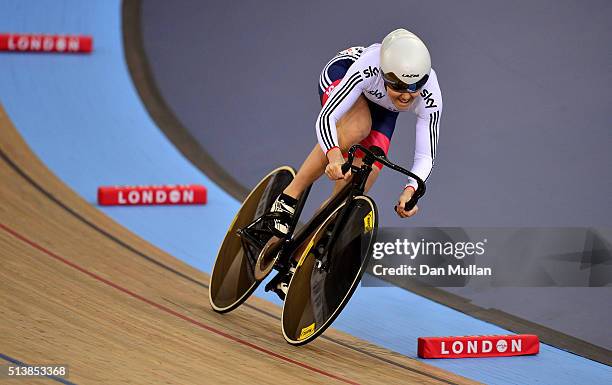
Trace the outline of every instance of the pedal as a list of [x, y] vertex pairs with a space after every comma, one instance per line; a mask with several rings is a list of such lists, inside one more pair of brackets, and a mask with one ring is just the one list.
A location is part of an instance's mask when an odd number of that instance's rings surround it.
[[282, 281], [285, 277], [293, 275], [295, 271], [295, 265], [293, 264], [288, 268], [285, 266], [279, 266], [280, 268], [275, 276], [266, 284], [265, 289], [266, 293], [268, 291], [274, 290], [277, 286], [278, 283]]
[[284, 301], [288, 292], [290, 282], [292, 277], [296, 270], [296, 268], [292, 266], [289, 270], [286, 270], [278, 273], [268, 285], [266, 285], [266, 291], [272, 291], [278, 295], [280, 299]]
[[329, 271], [329, 264], [327, 260], [325, 261], [317, 261], [316, 264], [316, 268], [318, 272], [324, 272], [328, 273]]
[[265, 289], [265, 292], [267, 292], [275, 289], [277, 285], [281, 280], [285, 273], [278, 272], [266, 285], [264, 289]]

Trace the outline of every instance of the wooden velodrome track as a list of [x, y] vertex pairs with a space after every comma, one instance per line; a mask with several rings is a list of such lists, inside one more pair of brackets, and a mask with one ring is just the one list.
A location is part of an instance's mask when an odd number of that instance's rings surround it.
[[[216, 314], [209, 308], [207, 291], [209, 276], [179, 261], [133, 234], [87, 203], [52, 174], [28, 148], [0, 105], [0, 315], [0, 353], [26, 363], [53, 363], [70, 365], [70, 383], [210, 384], [261, 383], [277, 384], [294, 383], [471, 384], [475, 382], [386, 350], [332, 329], [312, 344], [297, 348], [285, 343], [280, 332], [280, 308], [264, 300], [253, 298], [240, 308], [227, 315]], [[50, 379], [18, 383], [52, 383]]]

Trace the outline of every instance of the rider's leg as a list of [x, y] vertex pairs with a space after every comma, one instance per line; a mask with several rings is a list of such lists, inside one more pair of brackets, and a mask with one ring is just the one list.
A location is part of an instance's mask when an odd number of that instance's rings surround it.
[[[368, 101], [368, 106], [370, 110], [371, 118], [371, 129], [367, 138], [360, 142], [364, 146], [368, 148], [372, 146], [376, 146], [380, 148], [387, 154], [398, 114], [397, 112], [389, 111], [380, 106]], [[381, 163], [375, 162], [369, 177], [366, 182], [365, 191], [367, 193], [376, 180], [382, 167]], [[332, 196], [340, 191], [350, 181], [342, 180], [336, 182]], [[355, 157], [354, 164], [359, 167], [362, 163], [362, 159]]]
[[[328, 160], [318, 143], [310, 153], [298, 171], [294, 179], [273, 204], [272, 211], [283, 211], [291, 215], [295, 212], [298, 196], [324, 173]], [[339, 146], [343, 151], [347, 151], [352, 145], [360, 142], [369, 135], [371, 124], [371, 116], [368, 104], [364, 97], [360, 96], [356, 102], [338, 122], [337, 127]], [[273, 290], [284, 300], [290, 280], [295, 268], [290, 266], [289, 272], [279, 275], [280, 279]], [[280, 233], [288, 234], [288, 223], [275, 219], [274, 226]]]
[[[344, 152], [353, 145], [367, 137], [370, 131], [371, 123], [370, 111], [365, 98], [361, 95], [356, 102], [346, 114], [341, 118], [337, 124], [338, 139], [340, 147]], [[327, 158], [318, 144], [313, 149], [299, 169], [297, 175], [289, 185], [283, 192], [291, 197], [296, 198], [310, 185], [322, 175], [328, 162]]]
[[[327, 158], [319, 146], [315, 146], [298, 171], [294, 179], [276, 199], [271, 208], [272, 212], [285, 214], [284, 218], [274, 219], [274, 226], [278, 236], [283, 236], [289, 233], [290, 221], [295, 211], [297, 204], [297, 200], [300, 195], [305, 189], [322, 175], [328, 162]], [[364, 97], [360, 96], [354, 104], [337, 123], [338, 141], [341, 149], [345, 151], [354, 144], [358, 143], [369, 135], [371, 124], [371, 116], [368, 104]]]

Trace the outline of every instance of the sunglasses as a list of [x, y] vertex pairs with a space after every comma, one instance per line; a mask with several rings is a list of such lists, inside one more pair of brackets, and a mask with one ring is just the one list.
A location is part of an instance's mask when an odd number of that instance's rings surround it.
[[412, 84], [408, 84], [402, 81], [393, 73], [383, 73], [383, 80], [386, 85], [393, 90], [397, 92], [406, 93], [410, 92], [411, 93], [417, 92], [419, 90], [425, 85], [429, 77], [430, 76], [426, 75], [421, 79], [417, 82]]

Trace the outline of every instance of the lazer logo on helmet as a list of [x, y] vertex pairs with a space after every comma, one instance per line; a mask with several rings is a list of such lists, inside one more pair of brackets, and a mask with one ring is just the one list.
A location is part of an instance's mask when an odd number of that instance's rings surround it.
[[403, 74], [400, 76], [408, 78], [413, 78], [420, 77], [420, 75], [418, 74]]
[[371, 77], [374, 76], [378, 76], [378, 75], [380, 71], [377, 67], [373, 68], [371, 66], [367, 66], [369, 67], [363, 71], [364, 74], [366, 79]]

